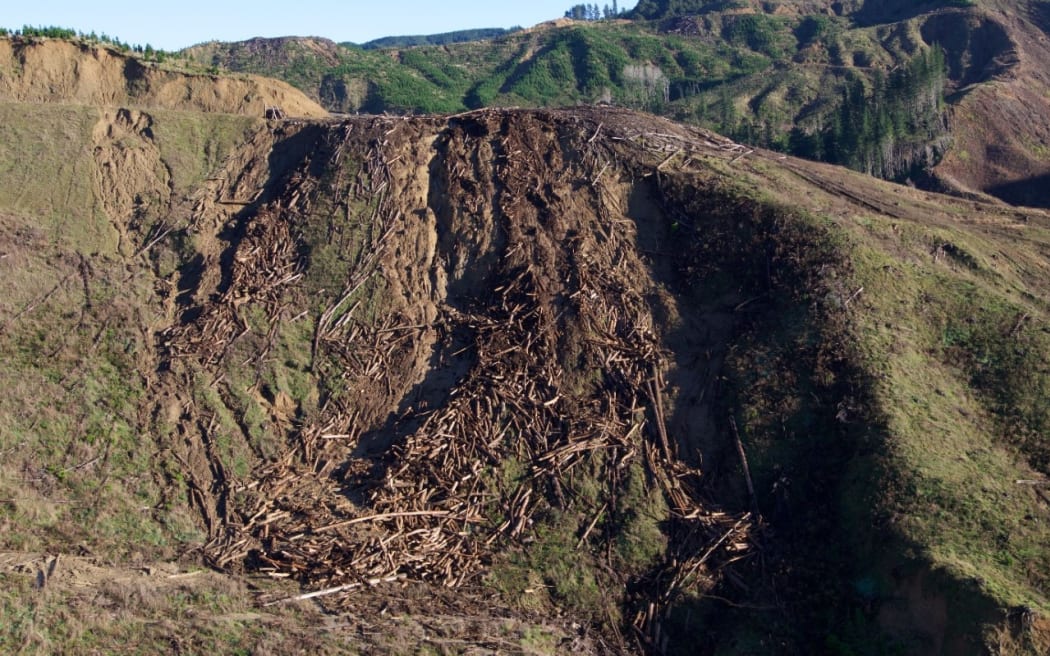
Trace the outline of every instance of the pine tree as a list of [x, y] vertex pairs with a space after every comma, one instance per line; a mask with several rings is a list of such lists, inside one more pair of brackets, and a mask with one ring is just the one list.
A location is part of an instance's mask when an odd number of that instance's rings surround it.
[[573, 5], [570, 10], [566, 11], [565, 16], [574, 20], [588, 20], [589, 8], [587, 5], [581, 4]]

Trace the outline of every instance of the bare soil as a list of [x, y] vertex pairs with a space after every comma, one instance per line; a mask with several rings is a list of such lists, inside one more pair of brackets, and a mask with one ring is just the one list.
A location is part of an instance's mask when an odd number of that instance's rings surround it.
[[5, 101], [78, 104], [106, 107], [135, 106], [236, 114], [263, 117], [266, 107], [280, 107], [287, 117], [327, 117], [326, 111], [299, 91], [281, 81], [250, 75], [227, 77], [179, 72], [144, 62], [110, 47], [52, 39], [0, 38], [0, 99]]
[[927, 20], [923, 26], [925, 40], [944, 44], [949, 56], [952, 76], [959, 81], [960, 87], [952, 101], [949, 125], [953, 142], [944, 159], [935, 169], [936, 176], [949, 187], [958, 191], [984, 191], [1013, 204], [1047, 207], [1046, 181], [1050, 171], [1047, 155], [1050, 151], [1050, 81], [1045, 63], [1050, 57], [1050, 44], [1047, 40], [1048, 20], [1044, 2], [1026, 3], [992, 3], [980, 11], [944, 10]]

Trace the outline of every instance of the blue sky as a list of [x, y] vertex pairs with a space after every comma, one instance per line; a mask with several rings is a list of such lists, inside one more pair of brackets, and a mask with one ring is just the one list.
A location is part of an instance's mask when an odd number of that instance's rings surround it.
[[[127, 42], [173, 50], [209, 40], [233, 41], [258, 36], [322, 36], [338, 41], [364, 42], [381, 36], [437, 33], [469, 28], [527, 26], [562, 16], [576, 2], [572, 0], [524, 0], [519, 2], [472, 0], [462, 1], [406, 0], [292, 1], [284, 2], [237, 0], [230, 1], [178, 0], [144, 3], [140, 0], [27, 0], [7, 3], [0, 13], [0, 26], [17, 29], [24, 25], [69, 27], [84, 32], [106, 33]], [[632, 8], [637, 0], [624, 0], [620, 8]]]

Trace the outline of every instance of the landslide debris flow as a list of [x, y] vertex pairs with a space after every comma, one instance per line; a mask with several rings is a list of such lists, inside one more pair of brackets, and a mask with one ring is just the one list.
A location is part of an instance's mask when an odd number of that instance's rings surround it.
[[[727, 418], [717, 416], [719, 379], [736, 311], [749, 304], [743, 280], [706, 299], [690, 293], [688, 269], [704, 269], [673, 242], [688, 231], [665, 205], [660, 166], [641, 165], [642, 157], [689, 158], [687, 147], [736, 154], [740, 147], [715, 136], [660, 122], [661, 133], [629, 113], [483, 111], [446, 120], [363, 117], [336, 123], [277, 127], [271, 144], [253, 143], [235, 164], [243, 171], [233, 184], [219, 183], [195, 206], [194, 229], [219, 235], [183, 274], [180, 320], [158, 338], [163, 360], [157, 413], [171, 418], [176, 461], [209, 534], [205, 555], [214, 566], [296, 579], [320, 596], [407, 579], [455, 586], [476, 586], [501, 565], [502, 551], [543, 547], [560, 530], [575, 544], [555, 559], [590, 553], [580, 566], [604, 568], [603, 576], [635, 592], [609, 591], [630, 632], [621, 645], [667, 646], [661, 625], [677, 599], [717, 585], [727, 564], [752, 558], [761, 518], [741, 506], [721, 508], [701, 463]], [[737, 449], [719, 447], [707, 462], [737, 462]], [[252, 464], [230, 464], [231, 451], [252, 455]], [[262, 408], [267, 416], [250, 419], [247, 407]]]
[[[444, 118], [372, 116], [317, 121], [219, 118], [151, 110], [35, 109], [33, 128], [9, 131], [13, 140], [46, 128], [49, 116], [76, 118], [81, 140], [41, 161], [77, 164], [60, 171], [47, 228], [20, 206], [0, 216], [8, 315], [0, 325], [10, 385], [2, 490], [19, 490], [1, 507], [9, 544], [86, 545], [114, 561], [202, 560], [244, 588], [260, 612], [297, 618], [306, 600], [354, 645], [399, 653], [433, 639], [497, 651], [720, 653], [756, 635], [788, 654], [825, 644], [831, 630], [844, 644], [867, 645], [889, 631], [901, 644], [1043, 644], [1038, 607], [1045, 556], [1042, 257], [1047, 217], [1039, 212], [944, 198], [833, 168], [750, 150], [719, 136], [611, 107], [551, 111], [485, 110]], [[988, 559], [985, 527], [995, 499], [1000, 561]], [[987, 589], [967, 574], [971, 562], [988, 578]], [[930, 606], [951, 621], [928, 624]]]

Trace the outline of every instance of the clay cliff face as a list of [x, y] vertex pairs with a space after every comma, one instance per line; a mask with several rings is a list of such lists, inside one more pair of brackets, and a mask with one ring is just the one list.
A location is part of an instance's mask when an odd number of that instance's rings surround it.
[[255, 76], [221, 77], [166, 70], [104, 46], [60, 40], [11, 38], [0, 40], [0, 101], [78, 104], [100, 106], [134, 106], [262, 116], [267, 106], [278, 106], [290, 117], [325, 117], [327, 111], [285, 82]]

